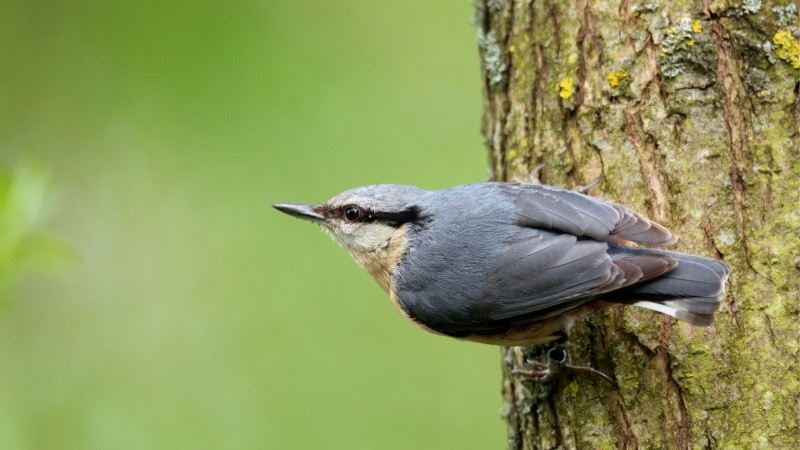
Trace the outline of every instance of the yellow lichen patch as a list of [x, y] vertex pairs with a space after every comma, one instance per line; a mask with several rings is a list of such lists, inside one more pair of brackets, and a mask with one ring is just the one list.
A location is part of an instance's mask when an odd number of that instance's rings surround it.
[[506, 161], [509, 162], [513, 161], [518, 155], [518, 151], [513, 148], [511, 148], [507, 150], [506, 155]]
[[800, 43], [790, 32], [783, 30], [779, 30], [773, 38], [773, 42], [776, 46], [774, 50], [775, 55], [779, 58], [790, 63], [794, 69], [800, 69]]
[[692, 24], [692, 31], [695, 33], [701, 33], [702, 31], [702, 24], [700, 20], [694, 20]]
[[618, 87], [623, 79], [627, 78], [628, 74], [626, 70], [620, 69], [621, 70], [612, 71], [608, 73], [607, 78], [609, 85], [613, 87]]
[[686, 46], [693, 46], [695, 43], [694, 39], [688, 39], [685, 43]]
[[567, 387], [567, 392], [571, 395], [569, 396], [575, 397], [579, 390], [579, 386], [578, 383], [573, 380], [570, 383]]
[[567, 99], [571, 98], [575, 91], [575, 85], [573, 77], [568, 77], [563, 79], [559, 83], [559, 89], [560, 87], [559, 96], [563, 99]]
[[516, 50], [516, 46], [514, 45], [510, 45], [509, 48], [509, 53], [514, 53]]

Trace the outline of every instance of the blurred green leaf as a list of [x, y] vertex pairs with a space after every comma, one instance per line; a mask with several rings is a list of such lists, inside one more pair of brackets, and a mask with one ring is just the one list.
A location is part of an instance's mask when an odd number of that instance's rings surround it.
[[51, 269], [59, 267], [64, 261], [77, 257], [74, 249], [44, 228], [46, 220], [44, 208], [49, 179], [47, 170], [40, 164], [25, 160], [11, 169], [0, 165], [0, 300], [8, 295], [8, 291], [20, 275], [28, 270]]

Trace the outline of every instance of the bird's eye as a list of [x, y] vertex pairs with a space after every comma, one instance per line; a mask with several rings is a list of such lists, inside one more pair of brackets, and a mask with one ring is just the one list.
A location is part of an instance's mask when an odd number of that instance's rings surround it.
[[356, 206], [351, 205], [344, 208], [344, 217], [349, 221], [353, 222], [358, 220], [362, 218], [363, 214], [362, 209]]

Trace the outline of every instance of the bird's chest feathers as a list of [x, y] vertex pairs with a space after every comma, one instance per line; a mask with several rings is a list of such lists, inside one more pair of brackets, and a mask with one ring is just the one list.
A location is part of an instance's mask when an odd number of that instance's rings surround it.
[[395, 230], [386, 238], [378, 242], [370, 243], [367, 250], [354, 250], [348, 249], [354, 260], [375, 279], [384, 290], [388, 292], [393, 274], [397, 266], [402, 258], [406, 248], [405, 227], [400, 227]]

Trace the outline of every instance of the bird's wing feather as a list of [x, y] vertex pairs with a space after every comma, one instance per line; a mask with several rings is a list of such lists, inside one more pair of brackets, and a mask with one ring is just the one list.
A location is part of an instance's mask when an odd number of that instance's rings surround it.
[[583, 300], [596, 294], [607, 284], [618, 277], [620, 273], [606, 253], [607, 245], [603, 242], [586, 240], [580, 242], [572, 235], [543, 235], [539, 236], [546, 236], [545, 241], [557, 241], [557, 245], [551, 245], [537, 251], [541, 246], [536, 239], [531, 239], [515, 251], [504, 254], [497, 270], [502, 274], [486, 293], [485, 299], [480, 308], [484, 310], [489, 319], [501, 321], [526, 321], [533, 317], [544, 318], [578, 306]]
[[500, 188], [514, 205], [517, 221], [520, 226], [559, 231], [577, 236], [584, 236], [602, 240], [614, 237], [652, 246], [664, 246], [676, 243], [677, 237], [667, 229], [622, 206], [602, 201], [576, 192], [548, 186], [527, 184], [502, 184]]
[[581, 240], [572, 235], [544, 233], [531, 230], [526, 241], [503, 253], [496, 273], [504, 275], [489, 278], [497, 280], [486, 294], [487, 315], [495, 320], [510, 320], [523, 322], [532, 318], [542, 319], [573, 308], [603, 294], [642, 282], [663, 274], [675, 268], [675, 261], [663, 253], [610, 253], [609, 243], [587, 239]]
[[[397, 280], [398, 297], [411, 315], [435, 330], [454, 336], [496, 333], [511, 326], [545, 319], [577, 307], [604, 294], [660, 275], [674, 268], [674, 261], [664, 254], [628, 254], [611, 257], [609, 243], [590, 239], [580, 239], [573, 235], [520, 227], [513, 239], [502, 243], [503, 248], [478, 264], [473, 264], [469, 261], [444, 262], [434, 268], [426, 264], [411, 264], [404, 269], [418, 272], [409, 278], [419, 283], [406, 282], [401, 278]], [[469, 270], [475, 267], [493, 267], [490, 271]]]

